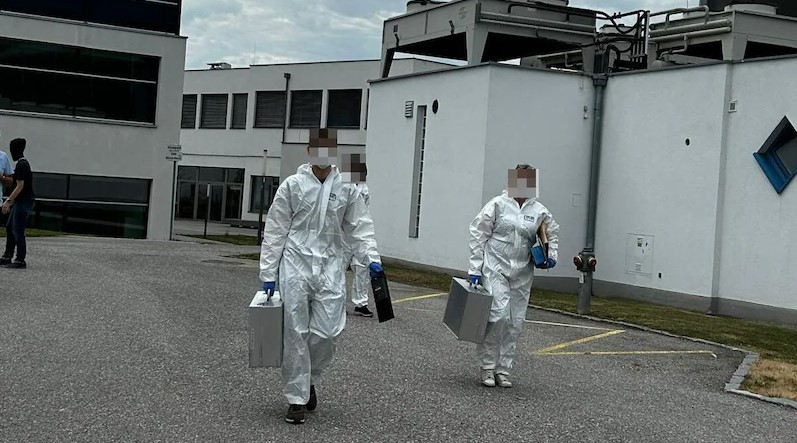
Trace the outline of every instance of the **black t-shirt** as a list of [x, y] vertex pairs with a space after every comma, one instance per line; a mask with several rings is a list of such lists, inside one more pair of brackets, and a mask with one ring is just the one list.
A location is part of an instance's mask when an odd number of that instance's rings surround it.
[[34, 200], [34, 194], [31, 168], [29, 162], [25, 159], [20, 159], [17, 163], [13, 176], [14, 180], [14, 184], [12, 187], [12, 193], [17, 181], [24, 181], [24, 188], [17, 197], [16, 200], [20, 202], [30, 202]]

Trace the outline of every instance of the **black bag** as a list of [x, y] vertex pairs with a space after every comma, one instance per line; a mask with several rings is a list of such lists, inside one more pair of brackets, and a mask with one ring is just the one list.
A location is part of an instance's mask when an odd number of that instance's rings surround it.
[[384, 272], [380, 272], [378, 276], [370, 278], [373, 291], [377, 313], [378, 319], [380, 323], [393, 319], [394, 315], [387, 282], [387, 279]]

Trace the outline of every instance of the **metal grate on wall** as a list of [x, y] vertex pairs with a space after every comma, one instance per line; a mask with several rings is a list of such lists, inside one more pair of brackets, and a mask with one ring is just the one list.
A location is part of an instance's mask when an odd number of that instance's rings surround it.
[[248, 94], [244, 93], [239, 94], [233, 94], [233, 101], [231, 125], [230, 129], [245, 129], [246, 127], [248, 106]]
[[413, 184], [411, 197], [409, 238], [419, 238], [419, 233], [421, 209], [424, 158], [427, 120], [427, 106], [419, 106], [417, 115], [414, 166], [413, 169]]
[[200, 122], [200, 128], [207, 129], [226, 129], [228, 101], [228, 94], [202, 94], [202, 102]]
[[196, 129], [197, 94], [183, 96], [182, 110], [181, 129]]
[[292, 91], [291, 96], [290, 127], [295, 128], [318, 128], [321, 124], [322, 91]]
[[255, 115], [254, 128], [283, 128], [285, 124], [286, 93], [283, 91], [256, 91]]

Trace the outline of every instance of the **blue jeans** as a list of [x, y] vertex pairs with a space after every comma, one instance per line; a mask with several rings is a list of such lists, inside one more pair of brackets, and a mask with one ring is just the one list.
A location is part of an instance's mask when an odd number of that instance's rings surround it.
[[28, 218], [33, 208], [33, 201], [29, 202], [16, 202], [12, 207], [6, 225], [6, 230], [7, 238], [5, 252], [2, 256], [9, 259], [13, 258], [15, 248], [17, 253], [16, 261], [23, 262], [25, 261], [27, 249], [26, 244], [25, 231]]

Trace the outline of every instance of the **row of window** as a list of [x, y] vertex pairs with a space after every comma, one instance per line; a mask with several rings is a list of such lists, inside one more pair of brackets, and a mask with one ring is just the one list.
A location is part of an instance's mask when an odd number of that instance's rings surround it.
[[150, 195], [150, 180], [125, 178], [46, 173], [35, 172], [33, 178], [37, 199], [31, 219], [31, 226], [42, 229], [79, 234], [142, 239], [146, 238]]
[[42, 16], [118, 26], [122, 27], [170, 33], [177, 35], [180, 30], [181, 0], [4, 0], [0, 0], [0, 10]]
[[157, 57], [14, 39], [0, 38], [0, 109], [58, 115], [155, 124], [160, 59]]
[[[195, 94], [184, 95], [183, 100], [181, 128], [186, 129], [197, 129], [197, 110], [199, 106], [199, 129], [245, 129], [247, 126], [249, 94], [245, 93], [234, 93], [232, 97], [231, 115], [228, 117], [230, 94], [203, 94], [199, 97]], [[329, 90], [327, 104], [327, 127], [342, 129], [360, 129], [362, 101], [362, 89], [348, 89], [346, 90]], [[299, 90], [290, 92], [290, 105], [289, 128], [317, 128], [321, 126], [322, 103], [323, 92], [319, 90]], [[286, 118], [286, 91], [256, 91], [254, 116], [252, 128], [283, 128]]]

